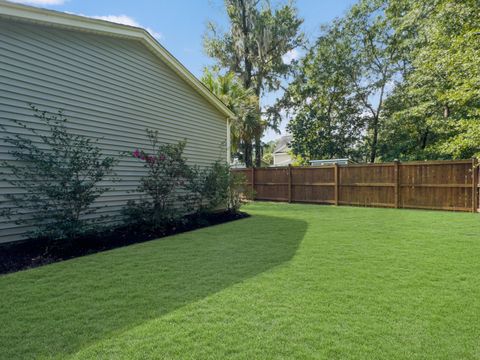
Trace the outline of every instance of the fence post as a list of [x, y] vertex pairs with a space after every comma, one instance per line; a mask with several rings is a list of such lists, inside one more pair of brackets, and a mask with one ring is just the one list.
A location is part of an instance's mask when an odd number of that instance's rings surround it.
[[399, 162], [400, 161], [396, 160], [394, 162], [394, 176], [395, 180], [394, 191], [394, 197], [395, 205], [394, 203], [395, 208], [399, 208], [399, 194], [400, 188], [399, 190], [400, 184], [400, 169]]
[[256, 195], [255, 194], [255, 168], [256, 167], [252, 166], [251, 171], [251, 175], [252, 185], [251, 183], [252, 189], [252, 200], [255, 200]]
[[338, 206], [339, 202], [339, 168], [338, 163], [335, 163], [334, 166], [334, 181], [335, 185], [334, 192], [334, 201], [336, 206]]
[[472, 212], [477, 212], [478, 206], [479, 195], [478, 192], [478, 159], [474, 158], [472, 158]]
[[291, 203], [292, 201], [292, 168], [291, 164], [288, 164], [288, 202]]

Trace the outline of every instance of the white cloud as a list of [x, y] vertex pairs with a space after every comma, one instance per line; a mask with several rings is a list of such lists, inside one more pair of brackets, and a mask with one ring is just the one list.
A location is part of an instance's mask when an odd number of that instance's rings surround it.
[[24, 4], [33, 5], [60, 5], [64, 4], [66, 0], [8, 0], [11, 2]]
[[[143, 28], [151, 34], [155, 39], [159, 40], [163, 37], [161, 33], [147, 27], [144, 27], [133, 18], [127, 15], [113, 15], [91, 16], [81, 14], [69, 12], [67, 11], [66, 13], [103, 20], [120, 24], [126, 25]], [[64, 4], [67, 0], [9, 0], [10, 2], [26, 4], [33, 5], [60, 5]]]
[[[144, 28], [141, 24], [140, 24], [133, 18], [127, 15], [105, 15], [101, 16], [90, 16], [91, 18], [103, 20], [120, 24]], [[144, 29], [146, 30], [154, 37], [158, 40], [162, 38], [162, 34], [148, 27]]]
[[126, 15], [106, 15], [104, 16], [91, 16], [91, 18], [103, 20], [116, 23], [127, 25], [131, 26], [140, 27], [140, 24], [134, 19]]
[[282, 56], [282, 60], [285, 64], [289, 64], [293, 61], [299, 59], [300, 55], [300, 54], [297, 49], [293, 49], [289, 51]]

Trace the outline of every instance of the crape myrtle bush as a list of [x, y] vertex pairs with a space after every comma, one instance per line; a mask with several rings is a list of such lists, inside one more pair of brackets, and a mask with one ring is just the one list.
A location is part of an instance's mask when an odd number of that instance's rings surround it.
[[31, 225], [34, 230], [29, 233], [29, 237], [42, 237], [54, 240], [79, 237], [99, 228], [99, 222], [106, 220], [106, 216], [93, 216], [99, 207], [92, 206], [98, 197], [111, 189], [105, 186], [99, 187], [98, 183], [114, 176], [113, 169], [117, 161], [113, 157], [103, 156], [97, 144], [99, 139], [70, 133], [66, 126], [67, 119], [61, 110], [56, 113], [41, 111], [31, 104], [34, 117], [38, 119], [39, 125], [43, 126], [44, 131], [38, 130], [28, 123], [16, 120], [11, 120], [10, 126], [2, 126], [2, 130], [6, 135], [2, 140], [13, 148], [9, 152], [14, 161], [2, 161], [2, 179], [17, 189], [21, 189], [20, 193], [13, 193], [3, 195], [1, 215], [13, 220], [17, 225]]
[[144, 167], [147, 171], [146, 175], [142, 177], [136, 191], [142, 195], [141, 200], [130, 200], [124, 210], [124, 214], [127, 222], [132, 225], [140, 226], [152, 231], [158, 231], [178, 221], [183, 214], [182, 210], [177, 205], [181, 198], [182, 191], [185, 187], [185, 182], [189, 174], [189, 168], [183, 155], [186, 144], [185, 140], [174, 144], [163, 144], [159, 142], [159, 132], [147, 129], [147, 136], [151, 147], [149, 153], [145, 150], [136, 149], [132, 154], [134, 158], [138, 159], [144, 163]]
[[136, 191], [141, 194], [141, 199], [129, 201], [123, 212], [127, 223], [134, 226], [142, 228], [147, 231], [158, 232], [176, 224], [186, 215], [196, 214], [202, 216], [221, 207], [237, 212], [241, 204], [239, 189], [244, 182], [239, 180], [237, 175], [231, 174], [229, 166], [225, 162], [217, 161], [208, 167], [192, 166], [188, 165], [184, 153], [186, 141], [180, 141], [173, 144], [159, 143], [159, 132], [147, 129], [147, 135], [150, 145], [149, 151], [142, 149], [135, 149], [130, 155], [143, 163], [147, 174], [141, 178], [140, 183]]

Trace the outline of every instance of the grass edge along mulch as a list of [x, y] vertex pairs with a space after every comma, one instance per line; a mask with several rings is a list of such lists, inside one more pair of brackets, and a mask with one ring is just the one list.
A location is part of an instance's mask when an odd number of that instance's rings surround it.
[[241, 211], [237, 213], [229, 212], [217, 212], [200, 217], [186, 217], [185, 222], [168, 228], [163, 231], [154, 233], [148, 233], [125, 226], [120, 226], [100, 233], [69, 240], [50, 241], [43, 239], [31, 239], [15, 242], [0, 244], [0, 275], [33, 268], [92, 254], [134, 244], [158, 239], [178, 234], [245, 218], [249, 215]]

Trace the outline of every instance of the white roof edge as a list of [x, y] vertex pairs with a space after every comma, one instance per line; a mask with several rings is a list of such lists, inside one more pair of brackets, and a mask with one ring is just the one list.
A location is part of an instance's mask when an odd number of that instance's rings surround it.
[[149, 48], [161, 59], [176, 73], [189, 84], [218, 110], [227, 116], [225, 119], [235, 117], [232, 111], [220, 100], [198, 79], [182, 64], [143, 28], [114, 23], [108, 21], [90, 18], [83, 16], [18, 4], [0, 0], [0, 17], [4, 17], [15, 19], [25, 20], [30, 22], [82, 31], [112, 36], [133, 39], [140, 41]]
[[319, 159], [309, 160], [309, 162], [320, 162], [337, 161], [350, 161], [350, 159], [348, 158], [334, 158], [332, 159]]

